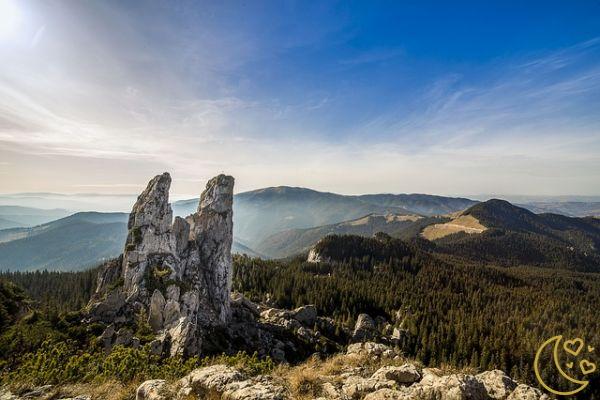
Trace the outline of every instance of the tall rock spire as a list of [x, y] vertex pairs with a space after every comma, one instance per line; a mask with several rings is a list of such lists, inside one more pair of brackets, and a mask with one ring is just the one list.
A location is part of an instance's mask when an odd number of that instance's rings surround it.
[[214, 320], [217, 324], [225, 324], [229, 317], [229, 306], [231, 287], [231, 268], [232, 260], [231, 251], [233, 232], [232, 212], [234, 179], [230, 176], [220, 175], [208, 181], [206, 188], [201, 196], [198, 211], [187, 218], [191, 231], [190, 236], [195, 242], [199, 249], [200, 263], [208, 267], [204, 271], [204, 277], [207, 283], [206, 287], [208, 291], [206, 298], [212, 303], [207, 305], [208, 309], [215, 311]]
[[128, 235], [123, 255], [123, 276], [126, 290], [131, 294], [137, 293], [148, 263], [148, 255], [153, 254], [169, 254], [173, 252], [173, 239], [171, 233], [172, 217], [172, 211], [169, 201], [169, 192], [171, 181], [170, 174], [166, 172], [153, 178], [148, 184], [145, 190], [139, 196], [131, 211], [128, 222]]
[[[171, 354], [195, 354], [201, 351], [203, 332], [207, 329], [226, 325], [230, 318], [230, 299], [232, 268], [231, 248], [233, 231], [232, 213], [234, 179], [230, 176], [220, 175], [210, 180], [201, 196], [197, 212], [184, 219], [176, 217], [174, 223], [168, 195], [171, 179], [167, 172], [152, 179], [133, 207], [128, 224], [129, 232], [121, 263], [108, 263], [100, 275], [97, 293], [90, 305], [91, 315], [97, 319], [118, 325], [119, 321], [142, 315], [146, 316], [149, 325], [169, 348]], [[122, 280], [122, 286], [114, 285]]]

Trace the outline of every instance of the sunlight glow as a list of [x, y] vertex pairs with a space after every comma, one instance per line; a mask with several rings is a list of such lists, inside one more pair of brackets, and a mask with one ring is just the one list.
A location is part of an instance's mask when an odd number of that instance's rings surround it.
[[14, 33], [18, 25], [20, 16], [16, 1], [12, 0], [0, 0], [0, 39], [7, 37]]

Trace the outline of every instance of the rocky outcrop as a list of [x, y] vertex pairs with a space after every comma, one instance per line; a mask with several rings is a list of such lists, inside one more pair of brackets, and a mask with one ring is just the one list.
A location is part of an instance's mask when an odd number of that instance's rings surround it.
[[371, 341], [377, 338], [378, 332], [375, 325], [375, 321], [367, 314], [363, 314], [365, 313], [359, 315], [355, 325], [354, 331], [352, 335], [352, 342], [360, 342]]
[[129, 232], [122, 256], [106, 264], [99, 276], [97, 290], [89, 306], [90, 319], [115, 325], [111, 329], [146, 315], [148, 324], [167, 346], [170, 355], [199, 353], [202, 348], [202, 340], [207, 330], [226, 326], [231, 318], [230, 302], [231, 282], [232, 209], [234, 180], [231, 176], [220, 175], [210, 180], [200, 198], [197, 212], [184, 219], [177, 216], [173, 222], [173, 214], [169, 202], [170, 174], [164, 173], [153, 178], [133, 206], [128, 223]]

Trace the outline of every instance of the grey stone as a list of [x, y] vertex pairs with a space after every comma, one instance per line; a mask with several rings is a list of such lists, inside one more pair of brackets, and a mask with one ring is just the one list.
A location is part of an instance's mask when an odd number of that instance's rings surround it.
[[477, 379], [482, 382], [490, 398], [496, 400], [505, 400], [514, 390], [518, 384], [502, 371], [500, 370], [493, 370], [491, 371], [487, 371], [480, 374], [476, 375]]
[[312, 327], [316, 321], [317, 317], [317, 311], [315, 305], [305, 305], [307, 306], [300, 307], [296, 309], [292, 312], [294, 318], [301, 323], [310, 327]]
[[371, 379], [386, 380], [392, 380], [400, 384], [409, 385], [419, 380], [421, 376], [416, 367], [412, 364], [405, 364], [399, 367], [393, 366], [385, 366], [380, 368], [372, 375]]
[[358, 316], [352, 336], [352, 342], [363, 342], [372, 340], [377, 338], [378, 334], [373, 319], [367, 314], [362, 313]]

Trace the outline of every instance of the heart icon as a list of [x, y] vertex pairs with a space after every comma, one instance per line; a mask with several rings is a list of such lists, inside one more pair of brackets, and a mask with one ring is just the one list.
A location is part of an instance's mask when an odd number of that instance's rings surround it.
[[584, 342], [583, 339], [577, 338], [576, 339], [566, 340], [563, 345], [564, 350], [568, 353], [574, 356], [577, 356], [581, 351], [584, 346]]
[[584, 375], [590, 374], [596, 370], [596, 365], [593, 363], [585, 359], [580, 362], [580, 368]]
[[573, 362], [570, 362], [565, 365], [570, 369], [573, 368]]
[[595, 350], [594, 347], [593, 348], [590, 344], [587, 348], [588, 352], [590, 352], [590, 353], [594, 351]]

